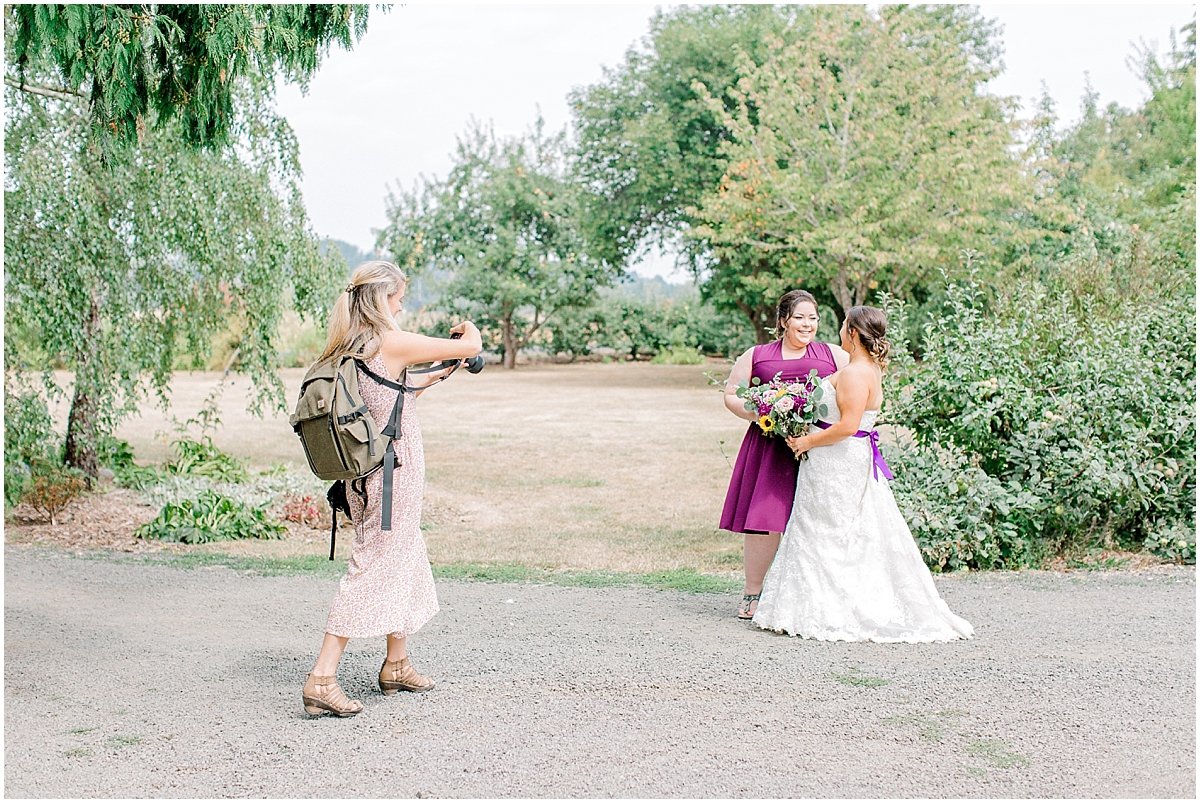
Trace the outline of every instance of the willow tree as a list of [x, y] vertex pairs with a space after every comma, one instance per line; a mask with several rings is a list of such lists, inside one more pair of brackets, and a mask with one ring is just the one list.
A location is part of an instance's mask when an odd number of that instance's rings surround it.
[[8, 89], [5, 135], [5, 367], [10, 373], [62, 366], [74, 373], [64, 462], [96, 476], [98, 439], [134, 411], [143, 380], [149, 378], [164, 400], [172, 369], [191, 358], [202, 364], [214, 334], [236, 319], [242, 329], [239, 363], [256, 384], [256, 406], [283, 403], [282, 386], [276, 374], [276, 329], [288, 299], [303, 313], [320, 316], [345, 268], [321, 256], [300, 200], [297, 143], [285, 121], [274, 114], [265, 88], [245, 83], [229, 129], [239, 146], [218, 151], [191, 148], [178, 126], [161, 126], [145, 135], [142, 145], [119, 162], [105, 163], [91, 143], [87, 104]]
[[565, 134], [546, 135], [540, 123], [523, 137], [498, 139], [490, 129], [475, 124], [459, 141], [453, 167], [444, 181], [427, 181], [420, 190], [392, 195], [388, 203], [389, 226], [380, 234], [380, 244], [409, 269], [431, 269], [445, 277], [441, 304], [447, 311], [476, 317], [483, 331], [499, 343], [505, 368], [514, 368], [517, 352], [529, 344], [546, 323], [566, 309], [588, 305], [599, 286], [609, 283], [615, 273], [606, 262], [590, 257], [579, 224], [580, 193], [567, 176]]
[[306, 81], [319, 66], [322, 55], [335, 43], [347, 49], [365, 32], [369, 10], [365, 5], [274, 4], [16, 4], [5, 7], [5, 32], [8, 45], [6, 84], [51, 98], [83, 101], [88, 109], [89, 138], [106, 158], [140, 144], [149, 128], [172, 126], [173, 136], [189, 146], [228, 146], [236, 124], [235, 96], [242, 77], [280, 75], [289, 80]]
[[255, 382], [254, 409], [283, 402], [274, 345], [279, 317], [290, 299], [301, 313], [320, 315], [345, 267], [320, 257], [300, 199], [298, 145], [287, 123], [273, 112], [271, 89], [276, 77], [305, 82], [333, 43], [349, 48], [366, 29], [367, 7], [343, 5], [28, 4], [5, 6], [5, 360], [6, 378], [40, 368], [51, 386], [50, 366], [61, 365], [74, 373], [64, 461], [94, 476], [97, 472], [97, 441], [135, 408], [144, 379], [150, 378], [165, 402], [170, 373], [179, 361], [203, 361], [213, 334], [235, 321], [241, 330], [240, 365]]
[[[986, 248], [1031, 195], [1010, 149], [1014, 142], [1009, 101], [986, 94], [983, 84], [998, 73], [997, 51], [990, 41], [990, 27], [970, 8], [812, 6], [806, 35], [791, 41], [775, 38], [770, 57], [760, 64], [745, 55], [739, 60], [735, 107], [697, 83], [696, 89], [730, 132], [723, 149], [729, 165], [724, 176], [692, 210], [697, 225], [688, 233], [709, 252], [710, 283], [741, 308], [764, 312], [781, 291], [797, 286], [826, 288], [844, 310], [867, 301], [877, 289], [903, 296], [943, 268], [953, 270], [964, 248]], [[772, 271], [753, 274], [740, 269], [748, 252], [773, 256]]]

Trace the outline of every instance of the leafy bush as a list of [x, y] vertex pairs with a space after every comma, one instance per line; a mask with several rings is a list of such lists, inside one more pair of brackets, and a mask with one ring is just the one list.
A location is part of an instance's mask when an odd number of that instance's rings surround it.
[[72, 500], [84, 494], [88, 489], [88, 483], [82, 472], [60, 466], [52, 466], [39, 465], [33, 469], [31, 479], [25, 489], [21, 500], [47, 515], [53, 527], [58, 525], [57, 517]]
[[1150, 534], [1146, 539], [1144, 543], [1145, 550], [1162, 558], [1179, 563], [1196, 564], [1196, 528], [1180, 523], [1176, 523]]
[[705, 360], [704, 356], [696, 347], [681, 345], [673, 345], [661, 351], [651, 359], [651, 363], [656, 364], [683, 365], [692, 365], [703, 364]]
[[281, 510], [287, 499], [293, 496], [311, 496], [322, 500], [328, 484], [307, 472], [284, 472], [270, 471], [254, 475], [239, 483], [220, 482], [204, 476], [188, 475], [174, 475], [165, 477], [159, 482], [142, 489], [141, 495], [148, 504], [159, 507], [187, 500], [195, 500], [208, 491], [231, 498], [244, 505], [272, 510]]
[[162, 481], [165, 474], [155, 465], [140, 466], [135, 462], [133, 449], [128, 442], [111, 436], [105, 436], [100, 439], [97, 447], [99, 464], [113, 470], [116, 484], [121, 487], [141, 490]]
[[4, 401], [4, 494], [6, 507], [11, 507], [20, 502], [32, 483], [35, 467], [50, 467], [60, 462], [59, 439], [52, 426], [52, 420], [45, 400], [39, 393], [13, 383], [6, 383]]
[[323, 511], [328, 509], [326, 501], [310, 494], [299, 495], [295, 494], [290, 494], [284, 499], [281, 510], [281, 518], [286, 521], [290, 521], [310, 526], [315, 528], [321, 525]]
[[190, 544], [205, 543], [215, 541], [251, 539], [280, 539], [287, 530], [284, 526], [271, 518], [264, 508], [249, 506], [237, 500], [207, 489], [196, 499], [188, 499], [166, 505], [155, 519], [137, 529], [137, 537]]
[[599, 348], [611, 348], [634, 359], [668, 353], [658, 362], [672, 364], [700, 364], [703, 354], [727, 356], [735, 355], [754, 343], [753, 333], [742, 317], [720, 312], [700, 298], [698, 291], [693, 288], [677, 291], [677, 297], [642, 297], [619, 290], [602, 293], [599, 301], [589, 307], [564, 309], [549, 324], [548, 349], [553, 353], [563, 353], [575, 356], [588, 354]]
[[203, 436], [198, 439], [184, 437], [171, 442], [176, 456], [167, 463], [167, 468], [172, 474], [204, 476], [220, 482], [236, 483], [245, 481], [247, 477], [245, 461], [228, 454], [216, 447], [209, 436]]
[[[1024, 566], [1045, 552], [1060, 554], [1095, 546], [1137, 548], [1158, 531], [1195, 528], [1195, 308], [1192, 296], [1147, 298], [1104, 309], [1096, 297], [1030, 284], [990, 315], [985, 314], [981, 287], [970, 282], [949, 287], [945, 309], [925, 327], [925, 356], [919, 365], [901, 353], [890, 378], [888, 418], [913, 432], [917, 448], [900, 451], [896, 492], [912, 515], [927, 509], [932, 515], [914, 518], [915, 530], [932, 565]], [[904, 310], [893, 306], [899, 321]]]
[[1038, 499], [1026, 490], [1006, 485], [971, 464], [962, 451], [934, 446], [911, 446], [897, 450], [889, 450], [889, 460], [897, 473], [892, 487], [897, 501], [927, 564], [936, 571], [950, 571], [968, 568], [990, 569], [1029, 565], [1042, 555], [1041, 543], [1029, 534], [1038, 532]]

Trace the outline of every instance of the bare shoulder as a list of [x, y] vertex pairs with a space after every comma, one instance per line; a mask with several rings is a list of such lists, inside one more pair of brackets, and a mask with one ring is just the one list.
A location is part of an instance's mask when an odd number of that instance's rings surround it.
[[849, 364], [850, 360], [849, 353], [844, 350], [840, 345], [832, 344], [827, 344], [831, 351], [835, 364], [839, 370], [843, 369]]
[[735, 386], [738, 381], [749, 379], [752, 370], [753, 362], [753, 356], [754, 346], [744, 352], [735, 362], [730, 372], [730, 377], [731, 383], [727, 383], [727, 387]]

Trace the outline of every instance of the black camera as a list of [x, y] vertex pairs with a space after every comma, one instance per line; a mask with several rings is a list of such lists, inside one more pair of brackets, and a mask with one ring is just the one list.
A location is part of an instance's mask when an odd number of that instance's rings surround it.
[[[477, 374], [483, 370], [485, 363], [484, 359], [482, 355], [477, 355], [469, 359], [463, 360], [463, 364], [470, 374]], [[463, 333], [454, 333], [450, 335], [450, 339], [460, 339]]]

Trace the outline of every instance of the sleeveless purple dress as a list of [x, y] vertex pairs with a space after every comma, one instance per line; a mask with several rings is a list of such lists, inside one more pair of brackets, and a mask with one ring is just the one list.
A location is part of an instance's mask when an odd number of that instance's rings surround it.
[[[797, 478], [797, 461], [783, 438], [763, 435], [755, 422], [751, 422], [740, 449], [731, 479], [719, 528], [742, 533], [784, 532], [792, 510]], [[790, 381], [805, 378], [814, 367], [821, 378], [837, 371], [832, 351], [827, 344], [814, 341], [809, 344], [804, 357], [796, 359], [782, 358], [782, 340], [754, 347], [752, 358], [752, 375], [767, 383], [781, 372], [783, 380]]]

